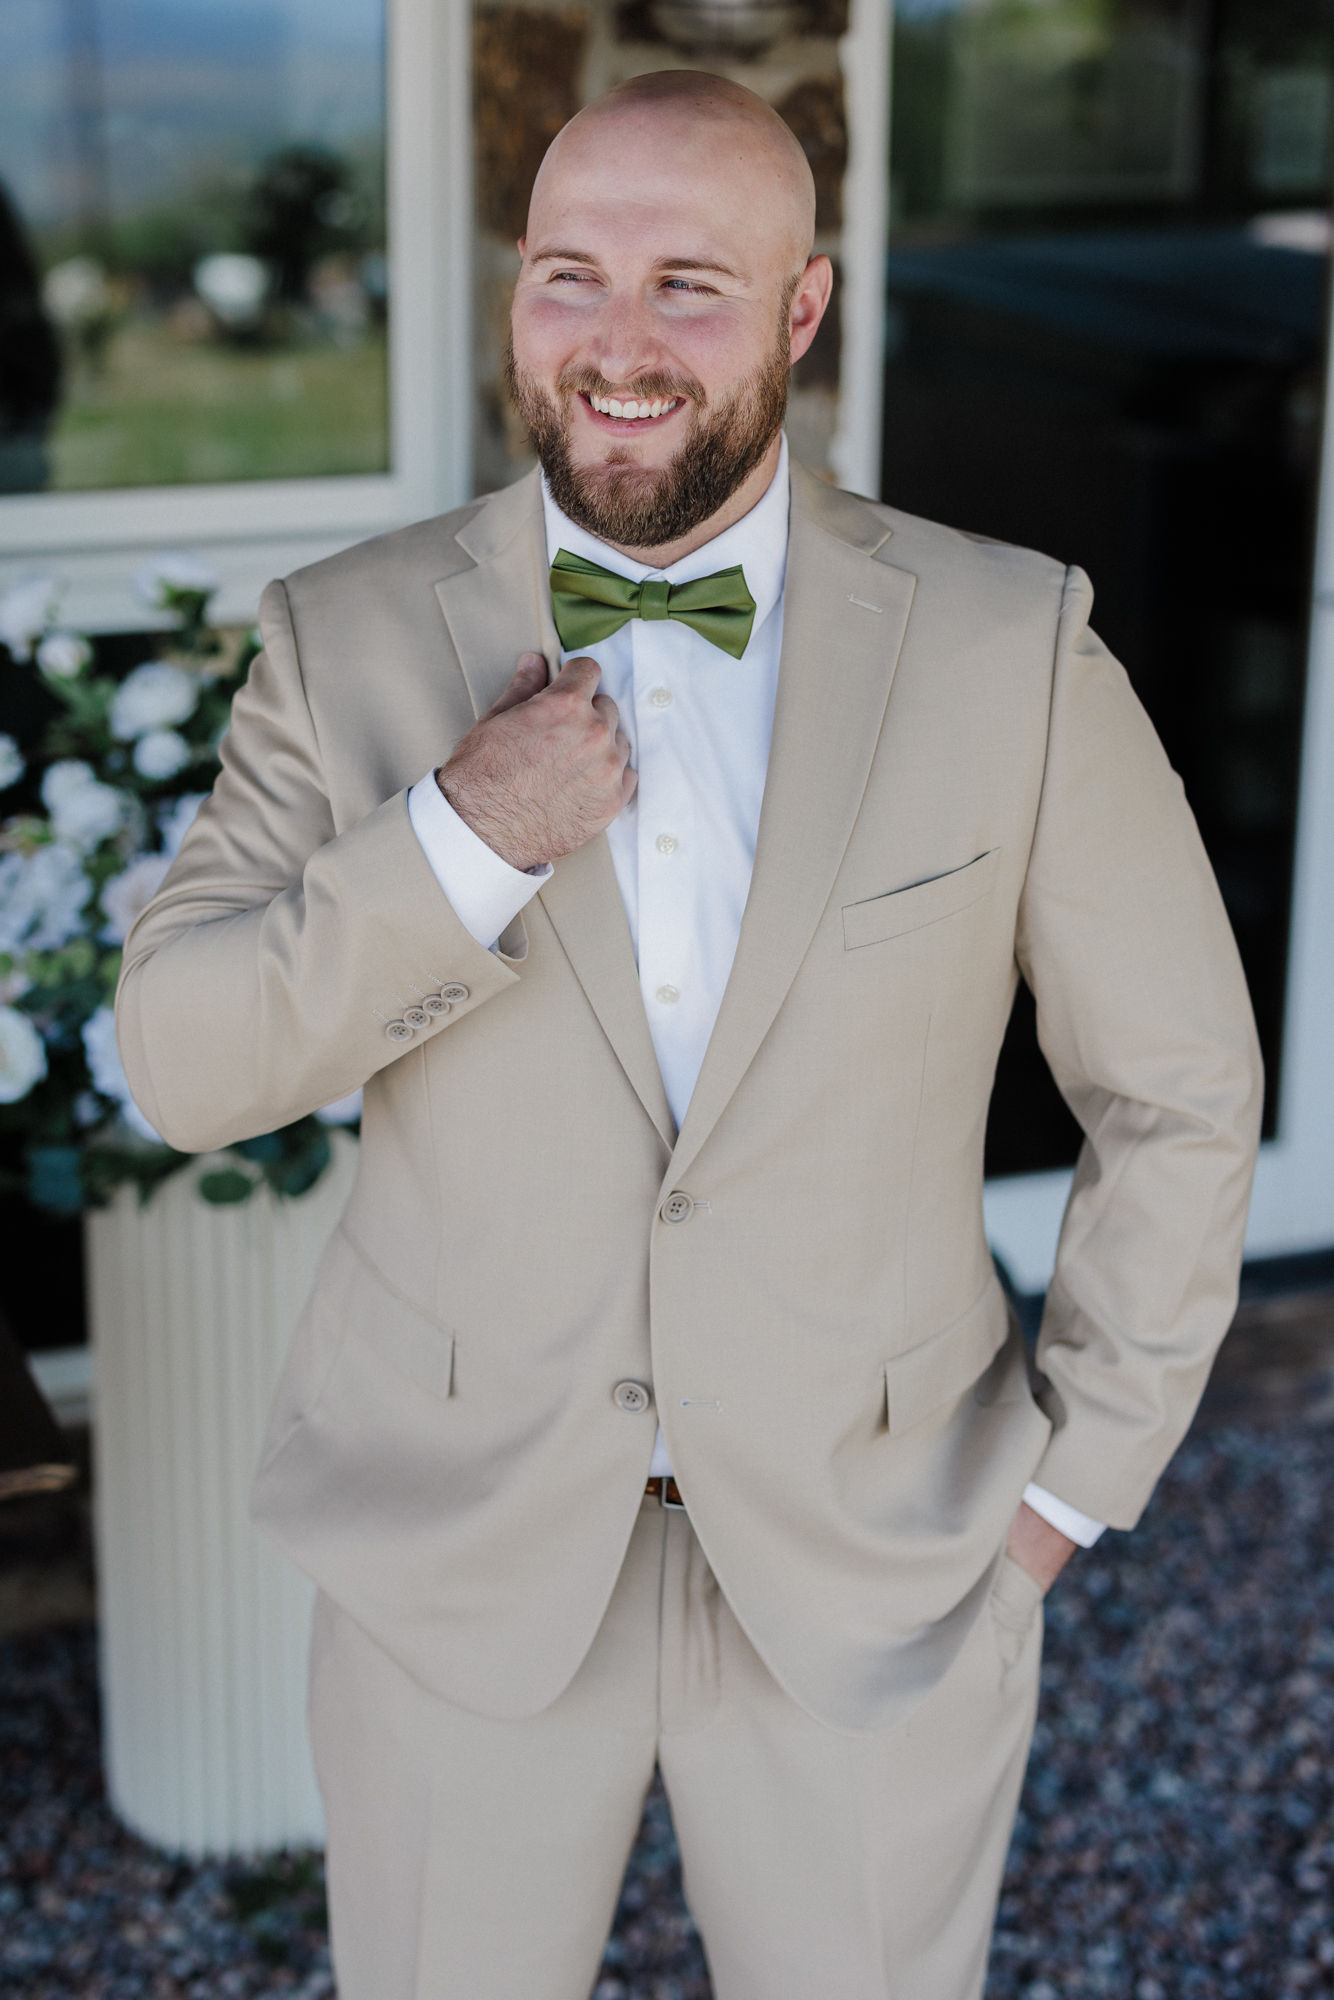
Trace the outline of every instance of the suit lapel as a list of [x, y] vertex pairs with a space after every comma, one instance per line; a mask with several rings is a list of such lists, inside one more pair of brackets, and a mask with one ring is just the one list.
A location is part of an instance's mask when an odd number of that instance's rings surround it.
[[740, 1082], [782, 1004], [821, 916], [857, 816], [879, 734], [915, 588], [914, 576], [873, 558], [890, 533], [863, 504], [823, 486], [794, 463], [782, 650], [771, 747], [752, 880], [730, 978], [672, 1160], [671, 1177], [684, 1174]]
[[[522, 651], [541, 650], [553, 670], [561, 654], [551, 615], [539, 474], [535, 473], [483, 503], [456, 536], [460, 566], [434, 586], [477, 716], [485, 712], [505, 688]], [[606, 1036], [668, 1150], [676, 1136], [641, 999], [633, 950], [607, 841], [603, 835], [561, 860], [537, 897]]]

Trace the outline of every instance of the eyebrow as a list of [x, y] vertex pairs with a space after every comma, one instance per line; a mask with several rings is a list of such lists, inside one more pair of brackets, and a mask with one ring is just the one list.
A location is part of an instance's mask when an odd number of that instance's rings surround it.
[[[657, 259], [653, 267], [657, 271], [715, 273], [744, 283], [744, 274], [715, 258], [683, 257]], [[555, 247], [533, 254], [533, 264], [551, 261], [596, 264], [600, 261], [592, 252], [572, 247]]]

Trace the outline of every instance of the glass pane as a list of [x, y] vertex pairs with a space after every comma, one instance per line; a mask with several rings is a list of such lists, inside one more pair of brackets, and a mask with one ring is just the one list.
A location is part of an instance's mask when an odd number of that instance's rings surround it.
[[[1095, 627], [1124, 661], [1187, 786], [1239, 937], [1267, 1058], [1270, 1132], [1278, 1082], [1329, 283], [1334, 16], [1326, 0], [900, 0], [895, 33], [890, 301], [883, 495], [904, 508], [1082, 564], [1096, 585]], [[1022, 994], [999, 1074], [987, 1154], [990, 1172], [1033, 1170], [1072, 1160], [1078, 1136], [1037, 1054], [1030, 1000]]]
[[384, 164], [384, 0], [5, 0], [0, 12], [0, 491], [64, 490], [378, 472], [388, 469]]

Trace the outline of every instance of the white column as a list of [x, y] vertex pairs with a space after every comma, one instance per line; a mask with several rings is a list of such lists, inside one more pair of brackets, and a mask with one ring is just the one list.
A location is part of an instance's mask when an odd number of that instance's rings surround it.
[[305, 1670], [312, 1587], [250, 1526], [245, 1505], [271, 1395], [319, 1256], [350, 1192], [357, 1146], [335, 1133], [335, 1165], [308, 1195], [282, 1204], [263, 1191], [239, 1207], [211, 1207], [196, 1194], [193, 1168], [165, 1184], [143, 1208], [130, 1190], [86, 1221], [94, 1382], [94, 1491], [105, 1760], [111, 1804], [133, 1830], [152, 1842], [196, 1856], [323, 1842], [323, 1820], [305, 1733]]

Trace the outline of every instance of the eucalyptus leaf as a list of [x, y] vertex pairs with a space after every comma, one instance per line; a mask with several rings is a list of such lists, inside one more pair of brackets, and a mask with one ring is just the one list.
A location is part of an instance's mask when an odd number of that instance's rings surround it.
[[250, 1199], [257, 1184], [254, 1179], [237, 1169], [217, 1169], [201, 1175], [197, 1183], [197, 1190], [203, 1199], [213, 1205], [237, 1204]]

